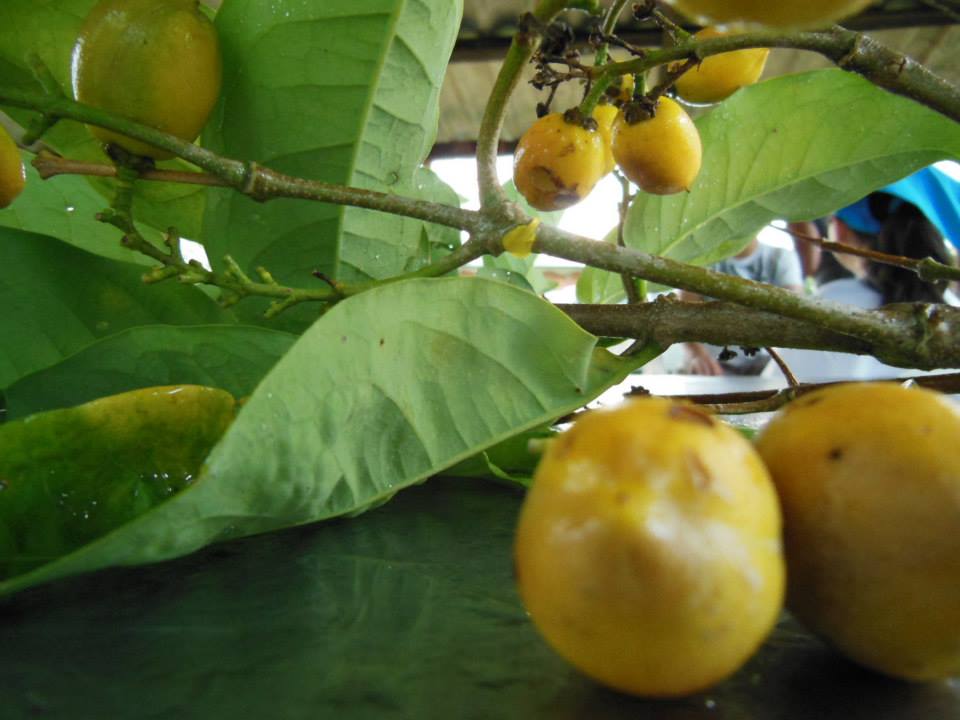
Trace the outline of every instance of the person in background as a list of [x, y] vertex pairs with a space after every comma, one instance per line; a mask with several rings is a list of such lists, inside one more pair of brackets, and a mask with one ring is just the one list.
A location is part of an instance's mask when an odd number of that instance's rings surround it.
[[[712, 269], [728, 274], [785, 288], [798, 293], [803, 293], [803, 277], [799, 258], [795, 251], [762, 244], [755, 236], [743, 251], [734, 256], [713, 264]], [[687, 373], [701, 375], [759, 375], [770, 360], [769, 354], [762, 350], [747, 352], [742, 349], [730, 349], [724, 353], [722, 348], [698, 343], [688, 343], [685, 347], [688, 358], [683, 368]], [[684, 297], [688, 299], [696, 299], [690, 294], [685, 292]]]
[[[843, 244], [910, 258], [931, 258], [945, 264], [956, 265], [956, 251], [946, 240], [960, 240], [960, 183], [934, 168], [926, 168], [837, 212], [831, 224], [831, 239]], [[827, 282], [820, 287], [819, 296], [824, 300], [873, 310], [889, 303], [908, 303], [913, 302], [958, 304], [958, 299], [945, 282], [933, 283], [923, 281], [912, 271], [848, 255], [842, 257], [843, 264], [854, 275]], [[779, 353], [800, 381], [824, 381], [844, 379], [869, 379], [898, 377], [906, 372], [902, 369], [886, 365], [871, 357], [829, 352], [784, 349]]]

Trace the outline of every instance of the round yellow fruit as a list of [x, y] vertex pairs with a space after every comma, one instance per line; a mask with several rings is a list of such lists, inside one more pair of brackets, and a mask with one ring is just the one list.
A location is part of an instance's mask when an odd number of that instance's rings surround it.
[[615, 169], [615, 162], [612, 150], [612, 128], [620, 109], [613, 105], [607, 104], [605, 105], [599, 105], [594, 109], [593, 118], [597, 121], [598, 129], [603, 141], [604, 151], [604, 164], [603, 175], [605, 176]]
[[950, 401], [933, 392], [891, 384], [869, 383], [834, 386], [806, 395], [787, 406], [758, 436], [758, 449], [769, 468], [782, 500], [789, 581], [788, 606], [802, 622], [854, 661], [887, 675], [913, 680], [931, 680], [960, 674], [960, 413]]
[[4, 128], [0, 126], [0, 208], [8, 207], [21, 193], [25, 186], [26, 176], [19, 150], [13, 139]]
[[[691, 103], [715, 103], [727, 98], [740, 88], [757, 82], [763, 72], [769, 51], [766, 47], [734, 51], [710, 56], [704, 59], [696, 66], [686, 71], [675, 83], [675, 89], [680, 97]], [[695, 39], [707, 39], [726, 35], [714, 28], [706, 28], [695, 34]]]
[[[186, 141], [193, 141], [204, 125], [219, 95], [221, 79], [221, 61], [218, 37], [214, 26], [200, 10], [196, 0], [102, 0], [93, 9], [84, 22], [72, 54], [72, 81], [76, 100], [176, 136]], [[162, 159], [172, 157], [166, 151], [102, 128], [90, 127], [92, 134], [105, 143], [115, 143], [132, 153]]]
[[548, 446], [522, 508], [515, 542], [515, 564], [520, 595], [539, 632], [560, 655], [593, 679], [623, 692], [652, 697], [681, 696], [703, 690], [735, 672], [755, 651], [771, 629], [781, 609], [784, 581], [778, 502], [767, 472], [752, 446], [735, 430], [693, 407], [658, 398], [644, 398], [611, 410], [592, 412]]
[[568, 122], [562, 113], [551, 113], [537, 120], [520, 139], [514, 156], [514, 184], [531, 206], [539, 210], [550, 211], [567, 208], [585, 198], [605, 173], [606, 162], [603, 136], [596, 130], [589, 130], [576, 123]]
[[667, 2], [689, 18], [705, 25], [721, 23], [753, 25], [787, 28], [822, 27], [857, 13], [871, 4], [875, 0], [667, 0]]
[[689, 115], [672, 99], [662, 96], [657, 103], [654, 117], [631, 124], [623, 112], [618, 116], [613, 127], [612, 149], [616, 163], [630, 180], [646, 192], [662, 195], [688, 190], [699, 173], [702, 161], [702, 146], [698, 130]]

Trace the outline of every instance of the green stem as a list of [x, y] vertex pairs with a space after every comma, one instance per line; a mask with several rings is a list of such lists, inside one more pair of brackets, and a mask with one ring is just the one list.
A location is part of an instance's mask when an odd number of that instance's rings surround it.
[[[478, 133], [476, 158], [480, 199], [482, 208], [504, 203], [505, 199], [497, 177], [496, 166], [499, 142], [508, 101], [519, 81], [521, 73], [539, 43], [539, 38], [528, 29], [516, 33], [501, 67], [486, 105]], [[539, 23], [546, 23], [567, 6], [566, 0], [540, 0], [532, 14]]]
[[47, 115], [104, 127], [167, 150], [201, 168], [235, 189], [260, 201], [281, 197], [305, 199], [341, 205], [348, 205], [415, 218], [472, 232], [484, 229], [485, 225], [480, 213], [437, 203], [373, 191], [330, 184], [286, 175], [259, 165], [222, 157], [210, 151], [159, 131], [69, 99], [0, 86], [0, 102], [37, 111]]
[[859, 74], [880, 87], [912, 99], [933, 109], [960, 123], [960, 90], [916, 61], [883, 45], [866, 35], [838, 27], [827, 31], [786, 33], [771, 31], [760, 31], [700, 40], [690, 39], [675, 46], [651, 52], [645, 57], [607, 65], [601, 70], [596, 71], [597, 76], [608, 73], [643, 73], [654, 67], [686, 58], [704, 58], [716, 54], [751, 48], [788, 48], [816, 52], [828, 58], [845, 70]]

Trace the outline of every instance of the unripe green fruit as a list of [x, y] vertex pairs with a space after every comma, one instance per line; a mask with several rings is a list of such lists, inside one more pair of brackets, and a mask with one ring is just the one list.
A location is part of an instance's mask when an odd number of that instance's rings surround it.
[[[214, 26], [200, 10], [196, 0], [102, 0], [90, 13], [82, 27], [72, 54], [72, 78], [74, 93], [78, 101], [168, 133], [189, 142], [195, 139], [204, 125], [219, 95], [221, 79], [221, 61], [218, 38]], [[168, 152], [109, 130], [91, 126], [92, 135], [106, 143], [115, 143], [132, 153], [162, 159], [172, 157]]]

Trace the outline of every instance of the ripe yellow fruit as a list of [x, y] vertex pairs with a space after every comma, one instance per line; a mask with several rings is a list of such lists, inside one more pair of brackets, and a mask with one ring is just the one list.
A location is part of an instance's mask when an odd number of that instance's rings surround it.
[[778, 501], [766, 470], [749, 442], [730, 427], [695, 408], [660, 398], [643, 398], [611, 410], [592, 412], [550, 445], [538, 467], [532, 487], [524, 501], [516, 535], [515, 560], [520, 595], [537, 628], [557, 652], [591, 678], [621, 691], [644, 696], [680, 696], [703, 690], [735, 672], [755, 652], [773, 625], [781, 608], [784, 580]]
[[533, 208], [546, 211], [565, 209], [586, 197], [605, 173], [604, 139], [599, 131], [586, 129], [578, 124], [567, 121], [562, 113], [551, 113], [537, 120], [520, 139], [514, 156], [514, 184]]
[[[769, 52], [766, 48], [741, 50], [709, 56], [696, 66], [688, 70], [676, 81], [675, 88], [680, 97], [692, 103], [715, 103], [727, 98], [740, 88], [757, 82], [762, 74]], [[714, 28], [706, 28], [693, 35], [697, 39], [706, 39], [722, 36], [726, 34]]]
[[869, 6], [873, 0], [666, 0], [687, 17], [703, 24], [732, 23], [798, 28], [807, 27], [822, 27], [854, 14]]
[[[93, 9], [84, 22], [72, 54], [72, 81], [76, 100], [172, 134], [186, 141], [193, 141], [202, 129], [219, 95], [221, 79], [221, 61], [218, 37], [214, 26], [200, 10], [196, 0], [102, 0]], [[132, 153], [162, 159], [171, 157], [170, 153], [102, 128], [90, 127], [92, 135], [106, 143], [115, 143]]]
[[869, 383], [834, 386], [803, 397], [788, 405], [758, 436], [757, 446], [773, 477], [782, 501], [789, 582], [788, 605], [800, 620], [852, 660], [885, 674], [912, 680], [928, 680], [960, 675], [960, 442], [960, 412], [948, 400], [928, 390], [904, 388], [894, 384]]
[[4, 128], [0, 126], [0, 208], [8, 207], [21, 193], [25, 186], [26, 176], [19, 150], [13, 139]]
[[615, 119], [616, 120], [619, 110], [616, 106], [607, 104], [608, 105], [599, 105], [594, 109], [593, 116], [597, 123], [599, 132], [603, 140], [604, 152], [604, 164], [603, 177], [612, 172], [616, 164], [613, 156], [612, 147], [612, 130]]
[[654, 117], [630, 124], [622, 112], [614, 123], [612, 148], [616, 163], [630, 180], [646, 192], [662, 195], [688, 190], [699, 173], [702, 160], [702, 147], [698, 130], [690, 117], [674, 100], [662, 96], [657, 103]]

